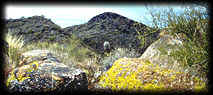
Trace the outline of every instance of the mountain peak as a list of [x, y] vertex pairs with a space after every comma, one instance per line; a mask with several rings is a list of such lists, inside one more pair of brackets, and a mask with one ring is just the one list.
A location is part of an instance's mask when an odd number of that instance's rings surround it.
[[116, 13], [110, 12], [105, 12], [101, 14], [98, 15], [101, 15], [111, 17], [115, 17], [122, 16]]
[[108, 18], [109, 19], [115, 19], [119, 17], [122, 18], [124, 17], [116, 13], [110, 12], [105, 12], [103, 13], [98, 15], [94, 17], [90, 20], [88, 21], [89, 23], [96, 22], [100, 20], [103, 20]]

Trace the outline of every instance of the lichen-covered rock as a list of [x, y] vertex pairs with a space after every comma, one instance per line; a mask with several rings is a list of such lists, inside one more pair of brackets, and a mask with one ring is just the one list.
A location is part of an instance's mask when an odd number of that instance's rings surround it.
[[41, 92], [50, 91], [62, 91], [83, 90], [87, 90], [88, 84], [86, 75], [83, 71], [79, 69], [71, 68], [61, 63], [54, 57], [52, 55], [48, 50], [34, 50], [22, 54], [22, 57], [23, 61], [18, 65], [20, 66], [11, 71], [6, 84], [10, 91], [28, 92], [31, 91]]
[[136, 90], [143, 91], [174, 91], [172, 90], [179, 91], [188, 91], [201, 90], [206, 89], [206, 85], [204, 81], [201, 79], [197, 77], [190, 75], [189, 74], [185, 72], [181, 72], [173, 70], [166, 68], [162, 68], [157, 64], [152, 64], [150, 61], [137, 58], [122, 58], [114, 62], [113, 66], [104, 74], [100, 77], [100, 80], [97, 86], [99, 88], [105, 89], [120, 90], [128, 90], [132, 91]]
[[28, 64], [29, 63], [36, 60], [42, 60], [46, 62], [50, 61], [57, 62], [59, 63], [60, 61], [54, 57], [53, 56], [51, 52], [47, 50], [34, 50], [26, 52], [21, 55], [21, 59], [22, 61], [18, 64], [19, 66]]

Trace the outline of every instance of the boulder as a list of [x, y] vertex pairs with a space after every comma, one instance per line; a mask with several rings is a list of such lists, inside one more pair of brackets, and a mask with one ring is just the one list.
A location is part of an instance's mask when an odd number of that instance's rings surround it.
[[33, 91], [37, 92], [56, 91], [64, 91], [83, 90], [87, 90], [88, 88], [88, 84], [86, 75], [81, 69], [71, 68], [67, 66], [62, 63], [52, 55], [52, 53], [47, 50], [31, 50], [33, 51], [29, 51], [22, 54], [22, 60], [18, 66], [10, 72], [9, 76], [6, 83], [7, 86], [10, 91], [29, 92]]
[[[172, 51], [178, 50], [178, 49], [182, 47], [182, 42], [181, 40], [174, 37], [170, 35], [165, 35], [161, 37], [156, 41], [149, 46], [145, 51], [140, 58], [140, 59], [144, 59], [148, 60], [152, 63], [154, 64], [158, 64], [162, 66], [162, 67], [165, 66], [171, 66], [168, 68], [177, 68], [179, 64], [177, 60], [175, 60], [175, 58], [171, 56], [170, 56]], [[176, 64], [175, 65], [175, 66], [172, 65]]]
[[96, 88], [101, 89], [110, 89], [114, 91], [126, 90], [129, 91], [180, 91], [187, 91], [202, 90], [206, 87], [206, 83], [201, 79], [197, 77], [191, 75], [186, 72], [182, 72], [166, 68], [161, 68], [158, 64], [154, 64], [147, 60], [145, 60], [137, 58], [121, 58], [114, 62], [114, 63], [112, 67], [105, 73], [100, 77], [100, 81], [99, 82], [96, 86]]

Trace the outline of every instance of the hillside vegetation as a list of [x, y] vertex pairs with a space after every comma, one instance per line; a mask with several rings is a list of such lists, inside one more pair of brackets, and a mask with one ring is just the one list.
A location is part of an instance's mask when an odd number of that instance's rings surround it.
[[[191, 7], [186, 8], [183, 14], [175, 14], [173, 10], [174, 9], [171, 9], [166, 12], [157, 13], [153, 13], [155, 16], [155, 18], [159, 18], [154, 21], [160, 23], [155, 25], [157, 26], [158, 28], [159, 24], [163, 25], [163, 22], [165, 26], [164, 30], [167, 31], [166, 33], [174, 36], [179, 39], [183, 41], [183, 48], [181, 48], [177, 51], [171, 52], [171, 56], [172, 56], [177, 60], [181, 62], [184, 66], [195, 69], [199, 70], [196, 72], [203, 73], [199, 75], [206, 75], [208, 71], [208, 63], [209, 57], [208, 59], [209, 46], [209, 42], [208, 44], [209, 39], [208, 35], [209, 27], [209, 17], [207, 12], [204, 7], [195, 8], [194, 6], [189, 6]], [[162, 15], [166, 15], [166, 20]], [[164, 51], [166, 50], [161, 50]]]

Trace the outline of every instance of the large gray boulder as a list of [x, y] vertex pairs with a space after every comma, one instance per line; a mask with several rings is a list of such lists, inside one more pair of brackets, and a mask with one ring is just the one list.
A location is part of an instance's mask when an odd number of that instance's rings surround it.
[[23, 53], [21, 58], [22, 60], [19, 65], [15, 69], [11, 71], [7, 80], [6, 84], [9, 90], [13, 92], [13, 91], [24, 92], [32, 92], [30, 91], [36, 92], [57, 91], [66, 91], [83, 90], [87, 90], [88, 88], [88, 84], [86, 75], [81, 69], [71, 68], [59, 62], [59, 60], [54, 57], [53, 56], [48, 50], [34, 50]]
[[140, 58], [140, 59], [144, 59], [148, 60], [152, 63], [157, 64], [163, 67], [170, 66], [168, 67], [172, 69], [179, 67], [178, 65], [180, 65], [178, 61], [173, 57], [171, 56], [171, 52], [178, 50], [183, 47], [182, 44], [183, 42], [181, 40], [174, 37], [170, 35], [165, 35], [161, 37], [156, 41], [150, 45], [142, 55]]

